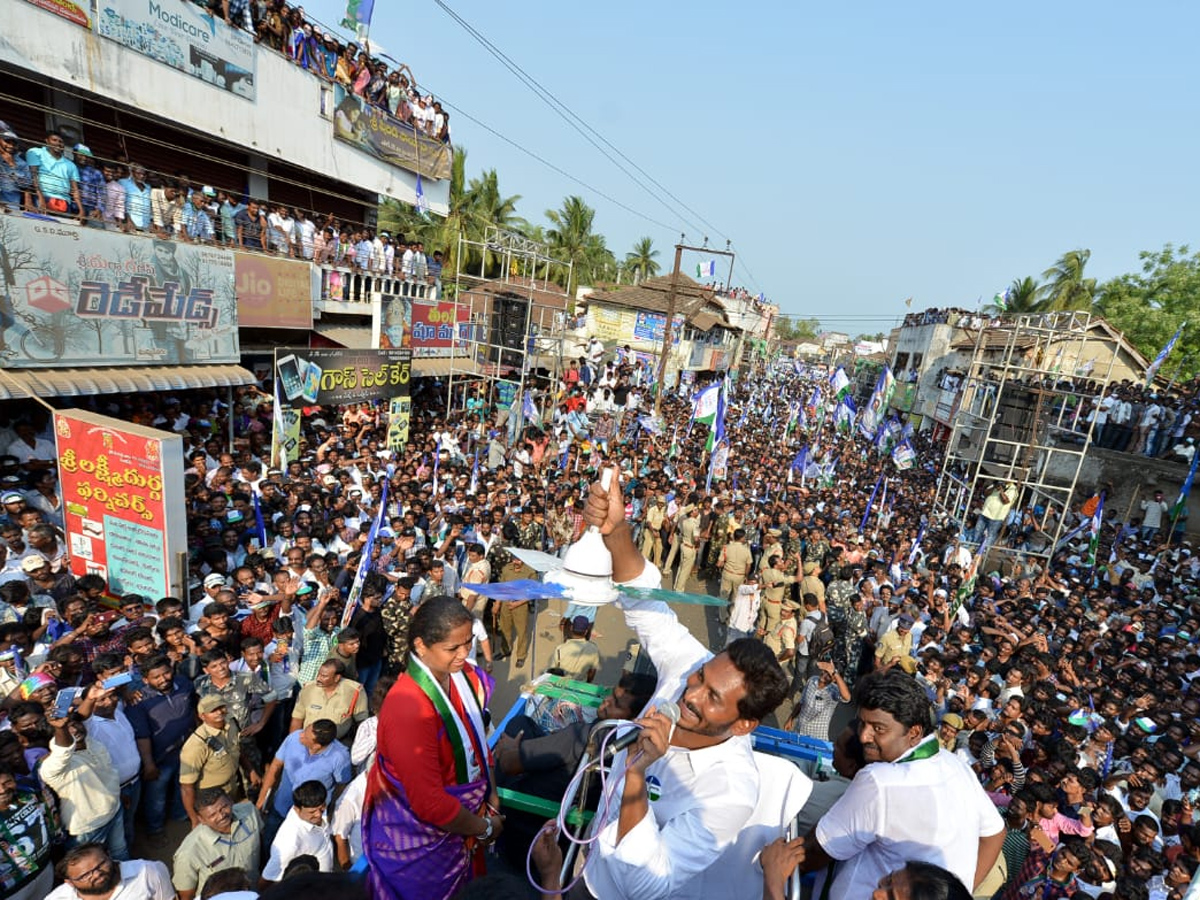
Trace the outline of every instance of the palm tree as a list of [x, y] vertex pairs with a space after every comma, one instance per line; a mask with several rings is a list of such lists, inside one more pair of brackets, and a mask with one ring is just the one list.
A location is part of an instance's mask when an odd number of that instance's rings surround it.
[[984, 307], [984, 312], [990, 315], [1016, 315], [1040, 312], [1043, 308], [1043, 286], [1031, 276], [1014, 280], [1006, 290], [1003, 303], [992, 302]]
[[457, 272], [458, 258], [458, 238], [460, 233], [467, 233], [467, 223], [473, 218], [470, 207], [473, 200], [466, 192], [465, 168], [466, 150], [456, 146], [453, 151], [449, 192], [449, 212], [446, 218], [418, 212], [416, 208], [390, 199], [384, 201], [380, 207], [378, 222], [380, 230], [387, 230], [396, 235], [404, 235], [406, 239], [422, 241], [429, 253], [440, 249], [443, 253], [444, 270], [447, 274]]
[[[478, 178], [472, 178], [466, 190], [467, 234], [473, 240], [482, 241], [489, 227], [493, 226], [512, 231], [519, 231], [527, 226], [525, 220], [516, 214], [516, 204], [521, 199], [520, 194], [506, 197], [500, 192], [497, 173], [494, 168], [485, 172]], [[499, 254], [484, 250], [483, 268], [488, 275], [494, 276], [501, 262]]]
[[553, 256], [573, 265], [567, 288], [568, 295], [573, 295], [581, 276], [585, 271], [591, 276], [594, 266], [605, 254], [612, 255], [605, 246], [603, 237], [592, 232], [595, 211], [587, 205], [581, 197], [574, 195], [565, 197], [561, 209], [546, 211], [546, 216], [552, 226], [545, 232]]
[[626, 254], [625, 265], [632, 271], [635, 284], [644, 278], [652, 277], [659, 272], [660, 266], [654, 259], [659, 256], [659, 251], [653, 249], [653, 241], [651, 237], [642, 237], [635, 243], [632, 251]]
[[1080, 310], [1088, 309], [1093, 305], [1097, 291], [1096, 279], [1084, 277], [1084, 269], [1090, 257], [1090, 249], [1077, 249], [1065, 252], [1055, 264], [1041, 275], [1047, 282], [1044, 287], [1043, 302], [1045, 311]]

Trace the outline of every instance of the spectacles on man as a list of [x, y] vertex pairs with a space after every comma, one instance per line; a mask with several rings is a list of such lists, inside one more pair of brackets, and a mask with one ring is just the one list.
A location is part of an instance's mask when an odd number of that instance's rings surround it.
[[86, 882], [98, 873], [103, 873], [109, 871], [114, 863], [111, 858], [106, 858], [92, 868], [77, 876], [64, 875], [65, 880], [74, 883]]

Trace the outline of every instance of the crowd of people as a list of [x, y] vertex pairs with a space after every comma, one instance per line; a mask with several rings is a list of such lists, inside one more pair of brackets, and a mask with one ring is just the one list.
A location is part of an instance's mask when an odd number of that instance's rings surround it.
[[[632, 358], [591, 346], [559, 384], [549, 383], [546, 421], [467, 382], [451, 398], [433, 381], [415, 382], [409, 444], [388, 451], [386, 417], [372, 404], [305, 411], [298, 453], [284, 464], [271, 458], [272, 390], [240, 389], [232, 406], [208, 393], [92, 397], [96, 411], [180, 433], [185, 445], [190, 594], [184, 598], [119, 595], [98, 575], [71, 575], [49, 417], [39, 412], [0, 422], [0, 686], [5, 715], [0, 754], [0, 821], [10, 852], [0, 859], [6, 896], [102, 897], [135, 882], [151, 897], [279, 890], [320, 874], [367, 886], [374, 897], [445, 897], [504, 887], [482, 850], [505, 839], [510, 814], [495, 788], [543, 756], [520, 746], [527, 739], [559, 740], [548, 720], [486, 748], [492, 678], [537, 676], [529, 642], [537, 601], [488, 599], [483, 586], [535, 577], [515, 549], [560, 553], [593, 524], [603, 531], [617, 582], [720, 595], [707, 635], [694, 636], [658, 601], [619, 601], [656, 673], [648, 685], [622, 678], [606, 718], [641, 718], [641, 736], [614, 764], [616, 800], [600, 813], [583, 878], [564, 897], [717, 896], [707, 882], [748, 824], [759, 789], [749, 736], [762, 723], [835, 742], [835, 773], [815, 785], [802, 813], [811, 826], [794, 840], [768, 845], [754, 876], [773, 897], [792, 868], [815, 873], [837, 900], [939, 873], [954, 890], [1003, 900], [1106, 895], [1121, 900], [1182, 900], [1200, 862], [1200, 722], [1200, 556], [1146, 501], [1128, 523], [1108, 508], [1093, 550], [1086, 533], [1060, 547], [1014, 542], [1009, 512], [1027, 501], [1005, 483], [974, 497], [968, 522], [941, 519], [932, 504], [940, 448], [913, 434], [917, 465], [900, 470], [855, 428], [840, 432], [820, 412], [824, 376], [759, 371], [725, 390], [727, 461], [713, 476], [707, 426], [691, 423], [691, 388], [664, 395], [660, 418], [627, 403], [654, 390]], [[568, 607], [552, 670], [587, 682], [603, 667], [590, 636], [595, 607]], [[533, 857], [546, 897], [558, 894], [559, 849], [551, 832], [533, 825]], [[1064, 531], [1091, 516], [1097, 484], [1059, 513]], [[170, 821], [187, 822], [169, 867], [132, 854], [171, 851]], [[787, 402], [813, 405], [798, 428], [773, 412]], [[577, 733], [567, 731], [549, 756], [578, 759]], [[606, 390], [626, 393], [620, 410], [587, 409]], [[596, 479], [606, 464], [618, 472], [608, 491]], [[675, 723], [655, 710], [677, 703]]]

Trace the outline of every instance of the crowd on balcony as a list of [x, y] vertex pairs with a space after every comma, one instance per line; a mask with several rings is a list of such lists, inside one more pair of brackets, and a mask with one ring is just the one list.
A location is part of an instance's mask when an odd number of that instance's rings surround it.
[[252, 33], [256, 41], [286, 56], [296, 64], [326, 81], [339, 84], [363, 100], [444, 144], [451, 144], [449, 114], [430, 93], [422, 91], [408, 66], [402, 63], [391, 68], [353, 41], [343, 42], [331, 31], [310, 20], [301, 6], [292, 6], [280, 0], [197, 0], [199, 5], [222, 17], [231, 26]]
[[162, 239], [224, 246], [314, 262], [318, 264], [433, 285], [441, 281], [442, 251], [427, 255], [422, 243], [341, 220], [332, 214], [311, 213], [303, 208], [244, 199], [235, 191], [193, 184], [187, 172], [169, 174], [150, 170], [138, 162], [96, 159], [91, 149], [80, 142], [68, 149], [61, 133], [51, 131], [41, 146], [30, 146], [22, 153], [18, 148], [20, 139], [5, 122], [0, 121], [0, 211], [25, 211], [69, 217], [91, 227], [143, 234]]
[[977, 312], [956, 308], [931, 309], [905, 315], [903, 322], [903, 327], [917, 327], [933, 324], [947, 324], [953, 327], [972, 329], [977, 329], [999, 323], [997, 318], [985, 316]]

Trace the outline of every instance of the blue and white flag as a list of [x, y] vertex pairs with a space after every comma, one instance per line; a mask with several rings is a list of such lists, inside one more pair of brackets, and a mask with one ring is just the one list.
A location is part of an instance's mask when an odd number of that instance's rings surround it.
[[537, 422], [541, 418], [538, 411], [531, 392], [527, 388], [523, 395], [523, 416], [525, 420]]
[[424, 214], [429, 212], [429, 204], [424, 197], [422, 178], [419, 172], [416, 177], [416, 186], [415, 190], [416, 208], [419, 212]]
[[475, 447], [471, 476], [469, 486], [469, 493], [472, 495], [477, 494], [479, 478], [479, 447]]
[[1187, 323], [1183, 321], [1174, 334], [1162, 349], [1147, 369], [1146, 387], [1150, 386], [1159, 370], [1173, 349]]
[[877, 495], [885, 477], [881, 473], [878, 477], [870, 497], [858, 530], [861, 534], [865, 529], [865, 527], [869, 518]]
[[359, 565], [347, 599], [346, 607], [341, 620], [341, 628], [347, 627], [357, 607], [362, 588], [363, 582], [372, 565], [372, 548], [386, 513], [388, 490], [390, 479], [384, 479], [381, 494], [379, 508], [362, 549], [362, 553]]
[[716, 276], [716, 261], [711, 259], [698, 264], [696, 270], [696, 275], [698, 279], [708, 278], [712, 278]]
[[1169, 512], [1172, 519], [1177, 520], [1185, 506], [1194, 482], [1197, 470], [1197, 465], [1200, 460], [1200, 452], [1196, 452], [1193, 456], [1191, 464], [1182, 486], [1179, 496]]
[[1087, 565], [1093, 569], [1096, 564], [1097, 551], [1102, 523], [1105, 492], [1101, 491], [1094, 515], [1091, 519]]
[[253, 492], [252, 497], [256, 523], [256, 533], [258, 540], [260, 550], [267, 548], [267, 536], [264, 519], [262, 513], [259, 495]]
[[907, 566], [911, 567], [914, 563], [918, 555], [921, 551], [921, 546], [927, 525], [923, 520], [919, 529], [918, 534], [911, 549], [906, 562]]
[[832, 393], [836, 396], [841, 397], [850, 388], [850, 381], [843, 368], [839, 366], [830, 378], [830, 385]]

